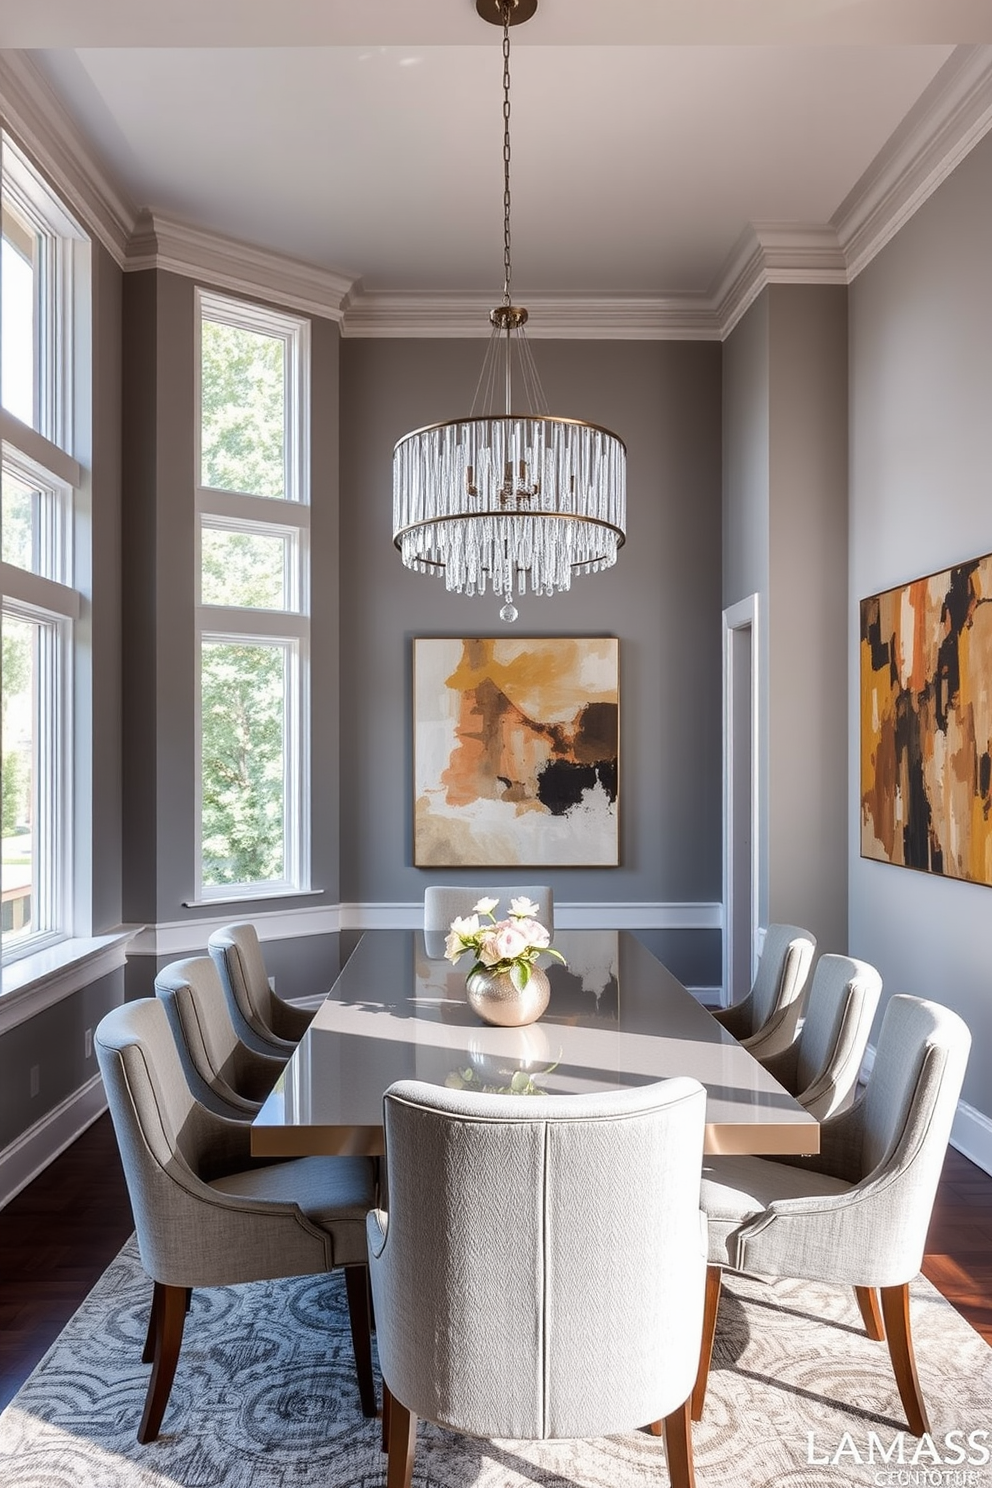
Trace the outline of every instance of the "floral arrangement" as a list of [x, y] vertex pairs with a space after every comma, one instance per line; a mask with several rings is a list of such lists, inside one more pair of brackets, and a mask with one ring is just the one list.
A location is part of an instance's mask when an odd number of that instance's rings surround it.
[[[496, 898], [483, 898], [479, 900], [470, 916], [454, 918], [445, 943], [445, 957], [454, 964], [466, 951], [473, 951], [475, 958], [469, 976], [481, 971], [509, 974], [516, 988], [522, 992], [530, 980], [533, 963], [542, 951], [564, 964], [564, 957], [550, 946], [550, 932], [533, 917], [539, 912], [538, 906], [525, 897], [511, 899], [507, 918], [497, 921], [494, 914], [499, 902]], [[488, 924], [479, 917], [488, 917]]]

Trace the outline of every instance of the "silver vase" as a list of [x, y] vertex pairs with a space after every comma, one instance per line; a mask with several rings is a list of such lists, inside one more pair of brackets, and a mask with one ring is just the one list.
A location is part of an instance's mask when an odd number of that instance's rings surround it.
[[539, 967], [533, 966], [527, 986], [521, 991], [515, 986], [509, 972], [476, 971], [469, 975], [466, 982], [466, 996], [471, 1007], [485, 1021], [495, 1026], [516, 1027], [535, 1022], [546, 1009], [550, 996], [550, 984], [546, 973]]

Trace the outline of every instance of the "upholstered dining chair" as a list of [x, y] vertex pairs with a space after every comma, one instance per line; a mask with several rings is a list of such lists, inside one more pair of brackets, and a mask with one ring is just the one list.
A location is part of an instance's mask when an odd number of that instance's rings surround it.
[[[706, 1096], [697, 1081], [682, 1077], [600, 1095], [522, 1097], [455, 1091], [408, 1080], [389, 1087], [383, 1103], [389, 1206], [368, 1215], [368, 1243], [379, 1356], [384, 1382], [384, 1438], [388, 1453], [387, 1488], [409, 1488], [418, 1417], [477, 1436], [542, 1439], [605, 1435], [650, 1425], [665, 1437], [669, 1473], [676, 1488], [691, 1488], [693, 1477], [688, 1401], [697, 1365], [702, 1319], [705, 1235], [697, 1201]], [[637, 1172], [637, 1203], [616, 1188], [616, 1174]]]
[[275, 1162], [251, 1162], [249, 1124], [220, 1118], [195, 1100], [188, 1087], [163, 1005], [155, 999], [142, 999], [114, 1009], [96, 1027], [94, 1042], [123, 1162], [142, 1264], [155, 1285], [143, 1360], [153, 1366], [137, 1436], [143, 1444], [156, 1438], [166, 1409], [179, 1356], [190, 1292], [193, 1288], [219, 1286], [344, 1269], [362, 1412], [368, 1417], [377, 1414], [371, 1355], [365, 1216], [375, 1201], [374, 1172], [369, 1158], [315, 1157]]
[[755, 1157], [713, 1157], [704, 1165], [701, 1198], [709, 1229], [706, 1316], [699, 1374], [693, 1394], [693, 1418], [702, 1415], [723, 1267], [770, 1277], [782, 1276], [853, 1286], [869, 1338], [887, 1341], [899, 1393], [911, 1432], [919, 1436], [930, 1430], [917, 1374], [910, 1326], [909, 1283], [920, 1268], [930, 1216], [971, 1043], [970, 1033], [958, 1014], [927, 1000], [896, 994], [886, 1006], [872, 1070], [865, 1091], [854, 1105], [822, 1122], [819, 1156], [772, 1161]]
[[801, 996], [807, 981], [816, 947], [816, 939], [809, 931], [794, 925], [770, 924], [767, 929], [757, 972], [748, 995], [730, 1007], [714, 1010], [713, 1015], [731, 1034], [757, 1057], [765, 1057], [787, 1046], [794, 1040]]
[[535, 918], [553, 933], [553, 891], [549, 885], [524, 885], [480, 887], [445, 885], [429, 885], [424, 890], [424, 933], [428, 956], [435, 959], [443, 958], [445, 941], [452, 920], [457, 916], [468, 916], [481, 898], [487, 897], [499, 900], [497, 915], [502, 916], [508, 912], [511, 899], [525, 897], [538, 905], [538, 912]]
[[262, 1053], [242, 1042], [232, 1020], [227, 999], [212, 959], [194, 956], [169, 964], [155, 977], [155, 994], [164, 1004], [191, 1092], [197, 1100], [215, 1113], [235, 1119], [250, 1119], [256, 1114], [285, 1066], [287, 1056]]
[[249, 922], [230, 924], [215, 931], [209, 936], [207, 948], [216, 967], [229, 1002], [232, 1019], [242, 1041], [260, 1052], [277, 1054], [287, 1059], [313, 1019], [315, 1008], [296, 1006], [277, 996], [270, 986], [261, 947], [255, 927]]
[[874, 966], [846, 955], [827, 954], [820, 957], [803, 1003], [803, 1019], [797, 1038], [781, 1052], [760, 1059], [763, 1066], [820, 1122], [849, 1104], [855, 1091], [882, 988], [882, 980]]

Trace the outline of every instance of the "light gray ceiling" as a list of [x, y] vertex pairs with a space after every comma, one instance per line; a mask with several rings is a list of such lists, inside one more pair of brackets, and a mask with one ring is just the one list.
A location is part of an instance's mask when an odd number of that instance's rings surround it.
[[[498, 291], [502, 284], [500, 32], [479, 19], [472, 0], [326, 0], [318, 7], [306, 0], [173, 0], [155, 7], [124, 0], [7, 0], [0, 23], [0, 44], [29, 48], [69, 110], [136, 205], [361, 279], [370, 291]], [[536, 18], [513, 32], [513, 230], [515, 285], [523, 294], [678, 294], [707, 291], [748, 223], [826, 224], [949, 57], [955, 41], [992, 40], [992, 5], [967, 0], [762, 0], [542, 0]]]

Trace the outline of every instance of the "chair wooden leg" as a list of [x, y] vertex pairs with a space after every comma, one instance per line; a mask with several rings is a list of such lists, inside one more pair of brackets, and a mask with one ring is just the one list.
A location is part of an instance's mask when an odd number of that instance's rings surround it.
[[884, 1341], [885, 1337], [884, 1325], [879, 1305], [876, 1288], [856, 1286], [854, 1291], [867, 1336], [874, 1341]]
[[691, 1397], [691, 1419], [700, 1420], [703, 1413], [716, 1326], [722, 1282], [722, 1268], [715, 1265], [707, 1265], [703, 1325], [698, 1370]]
[[667, 1465], [672, 1488], [695, 1488], [690, 1412], [691, 1396], [680, 1408], [666, 1417], [664, 1421], [664, 1442]]
[[159, 1283], [153, 1283], [153, 1291], [148, 1320], [146, 1336], [141, 1357], [142, 1364], [151, 1364], [154, 1359], [155, 1340], [159, 1323], [159, 1316], [161, 1305], [161, 1288]]
[[908, 1284], [881, 1288], [881, 1304], [890, 1355], [900, 1396], [910, 1430], [916, 1437], [930, 1433], [930, 1426], [918, 1379], [911, 1334]]
[[381, 1449], [383, 1453], [388, 1453], [388, 1437], [391, 1395], [384, 1379], [382, 1389], [382, 1428]]
[[411, 1488], [416, 1442], [417, 1417], [395, 1397], [391, 1395], [389, 1412], [388, 1458], [386, 1488]]
[[150, 1329], [154, 1326], [153, 1365], [143, 1413], [137, 1434], [138, 1442], [145, 1444], [157, 1438], [169, 1397], [179, 1356], [186, 1313], [186, 1289], [182, 1287], [155, 1284]]
[[347, 1298], [362, 1412], [365, 1417], [372, 1418], [378, 1414], [372, 1367], [370, 1318], [370, 1299], [368, 1269], [362, 1265], [344, 1267]]

